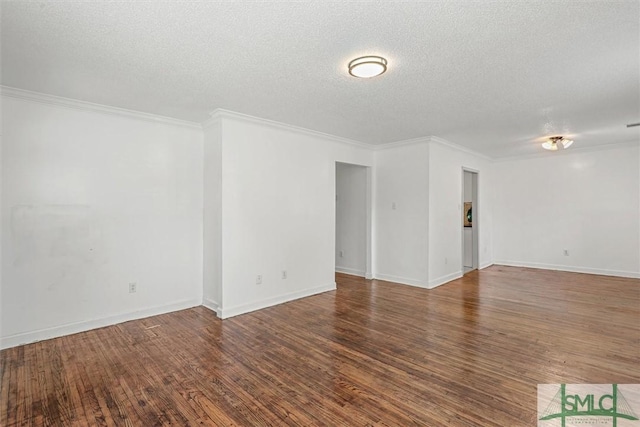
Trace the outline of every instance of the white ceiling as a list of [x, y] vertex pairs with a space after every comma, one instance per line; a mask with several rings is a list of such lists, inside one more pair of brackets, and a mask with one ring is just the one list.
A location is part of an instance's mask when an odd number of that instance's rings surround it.
[[[538, 138], [557, 133], [575, 137], [575, 148], [640, 140], [640, 128], [626, 128], [625, 124], [640, 121], [640, 3], [636, 1], [443, 1], [419, 2], [88, 2], [1, 2], [2, 85], [198, 122], [206, 120], [210, 111], [221, 108], [373, 144], [379, 144], [434, 135], [493, 157], [525, 155], [541, 151]], [[389, 72], [375, 79], [359, 80], [347, 75], [348, 60], [364, 54], [379, 54], [389, 59]]]

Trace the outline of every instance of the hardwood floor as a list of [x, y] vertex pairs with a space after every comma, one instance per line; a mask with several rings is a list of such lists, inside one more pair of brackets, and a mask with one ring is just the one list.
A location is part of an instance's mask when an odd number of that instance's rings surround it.
[[495, 266], [431, 290], [337, 275], [338, 291], [317, 295], [222, 321], [205, 308], [199, 307], [1, 351], [0, 426], [78, 425], [133, 426], [174, 425], [260, 426], [265, 425], [317, 426], [536, 426], [536, 384], [541, 383], [640, 383], [640, 280]]

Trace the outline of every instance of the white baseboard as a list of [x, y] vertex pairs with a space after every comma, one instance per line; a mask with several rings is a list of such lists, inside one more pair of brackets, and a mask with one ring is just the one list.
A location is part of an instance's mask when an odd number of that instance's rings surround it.
[[429, 286], [425, 281], [417, 279], [409, 278], [398, 276], [376, 273], [374, 277], [376, 279], [393, 282], [407, 285], [419, 287], [424, 288], [428, 288]]
[[495, 264], [492, 262], [486, 262], [488, 263], [480, 264], [480, 265], [478, 269], [481, 270], [489, 267]]
[[640, 273], [636, 272], [622, 271], [603, 269], [584, 267], [569, 266], [519, 261], [503, 260], [499, 260], [494, 262], [495, 265], [499, 265], [517, 267], [523, 267], [570, 272], [600, 275], [630, 278], [640, 278]]
[[451, 281], [462, 277], [463, 275], [462, 271], [456, 271], [456, 272], [446, 275], [440, 277], [429, 281], [428, 288], [431, 289], [442, 285]]
[[342, 267], [336, 266], [335, 269], [336, 272], [361, 277], [365, 277], [365, 271], [363, 270], [359, 270], [346, 267]]
[[332, 291], [336, 289], [336, 284], [334, 281], [333, 283], [321, 286], [285, 294], [263, 300], [228, 308], [220, 307], [218, 311], [220, 319], [224, 319], [258, 310], [264, 308], [280, 304], [301, 298], [329, 291]]
[[462, 277], [462, 271], [458, 271], [453, 273], [452, 273], [426, 282], [422, 280], [408, 278], [397, 276], [383, 274], [377, 273], [374, 278], [378, 279], [392, 282], [414, 286], [428, 289], [432, 289], [436, 287]]
[[116, 315], [95, 319], [56, 326], [49, 328], [7, 336], [0, 339], [0, 350], [34, 342], [73, 334], [120, 323], [185, 309], [195, 307], [201, 305], [201, 300], [191, 299], [189, 300], [183, 300], [170, 304], [148, 308], [132, 312], [122, 313]]
[[208, 298], [203, 298], [203, 302], [202, 305], [215, 313], [217, 317], [221, 318], [221, 315], [218, 303]]

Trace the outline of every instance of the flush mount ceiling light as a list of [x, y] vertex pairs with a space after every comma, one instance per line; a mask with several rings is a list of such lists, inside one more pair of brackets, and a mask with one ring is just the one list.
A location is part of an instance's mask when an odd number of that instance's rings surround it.
[[562, 136], [553, 136], [555, 137], [550, 137], [548, 141], [544, 142], [542, 145], [544, 149], [548, 150], [555, 151], [559, 149], [558, 143], [562, 144], [563, 149], [569, 148], [573, 144], [573, 140], [566, 139]]
[[387, 68], [387, 61], [385, 58], [378, 56], [365, 56], [354, 59], [348, 65], [349, 74], [355, 77], [362, 78], [371, 78], [383, 74]]

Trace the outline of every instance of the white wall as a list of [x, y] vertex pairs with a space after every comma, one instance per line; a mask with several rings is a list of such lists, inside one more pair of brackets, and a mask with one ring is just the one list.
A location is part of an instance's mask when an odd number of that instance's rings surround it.
[[[218, 312], [223, 318], [335, 288], [334, 250], [335, 246], [335, 161], [370, 166], [374, 160], [371, 150], [343, 143], [326, 136], [231, 113], [221, 113], [222, 139], [222, 301]], [[262, 275], [262, 284], [256, 284], [256, 275]], [[287, 279], [281, 278], [282, 270], [287, 270]]]
[[375, 164], [374, 187], [375, 191], [374, 206], [375, 241], [374, 276], [375, 278], [424, 287], [428, 286], [428, 247], [429, 237], [428, 233], [429, 201], [429, 155], [428, 146], [426, 142], [389, 147], [375, 152]]
[[438, 286], [462, 275], [462, 231], [461, 222], [463, 206], [463, 168], [471, 169], [478, 172], [478, 202], [474, 208], [474, 225], [477, 229], [479, 256], [479, 269], [492, 264], [493, 192], [491, 162], [487, 159], [457, 148], [449, 144], [434, 140], [429, 145], [429, 287]]
[[424, 138], [416, 141], [394, 144], [376, 151], [375, 176], [375, 209], [376, 239], [375, 277], [411, 285], [431, 288], [462, 276], [462, 231], [463, 167], [479, 172], [477, 209], [474, 205], [474, 223], [479, 229], [480, 269], [492, 264], [492, 218], [491, 161], [436, 138]]
[[[199, 305], [202, 299], [202, 133], [198, 128], [140, 119], [88, 109], [68, 108], [52, 104], [51, 98], [43, 97], [43, 103], [2, 95], [3, 138], [2, 143], [2, 281], [1, 331], [2, 346], [6, 347], [162, 312]], [[137, 282], [137, 293], [129, 294], [129, 282]]]
[[336, 230], [335, 261], [336, 271], [364, 277], [366, 273], [367, 229], [367, 171], [365, 167], [341, 163], [336, 163]]
[[203, 224], [204, 228], [203, 245], [203, 305], [217, 312], [221, 304], [222, 298], [222, 208], [222, 127], [221, 120], [213, 120], [203, 129], [204, 135], [203, 195]]
[[[2, 348], [204, 303], [226, 317], [335, 288], [336, 212], [336, 162], [373, 167], [373, 269], [376, 278], [425, 287], [437, 286], [461, 275], [462, 167], [479, 171], [478, 202], [474, 207], [474, 225], [479, 225], [480, 268], [497, 263], [640, 277], [640, 151], [637, 144], [586, 152], [575, 150], [553, 156], [493, 162], [432, 137], [411, 144], [395, 144], [376, 150], [327, 135], [222, 111], [203, 128], [147, 115], [35, 96], [25, 98], [3, 95], [1, 170], [2, 255], [0, 335]], [[138, 292], [129, 294], [128, 283], [137, 282]], [[262, 284], [256, 284], [256, 275], [262, 275]]]
[[[496, 162], [494, 166], [496, 175], [495, 232], [496, 263], [632, 277], [640, 277], [640, 180], [638, 174], [640, 168], [638, 143], [632, 146], [621, 146], [595, 151], [572, 150], [544, 157]], [[568, 249], [569, 256], [563, 256], [563, 249]]]

